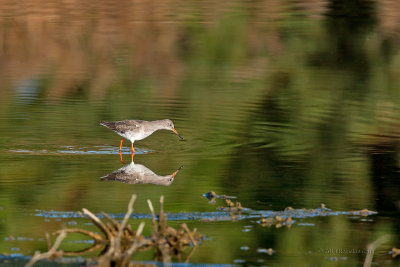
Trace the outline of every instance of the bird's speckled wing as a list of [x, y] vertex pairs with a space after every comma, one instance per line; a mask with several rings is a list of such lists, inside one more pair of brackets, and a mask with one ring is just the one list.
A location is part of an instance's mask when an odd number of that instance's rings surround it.
[[121, 168], [121, 169], [114, 171], [114, 172], [100, 178], [102, 180], [113, 180], [125, 183], [132, 184], [137, 183], [137, 181], [140, 177], [140, 176], [136, 174], [128, 173], [125, 169]]
[[124, 121], [108, 122], [101, 122], [101, 125], [103, 125], [112, 130], [120, 133], [124, 133], [129, 131], [133, 131], [141, 127], [141, 126], [144, 121], [140, 120], [122, 120]]
[[170, 175], [164, 176], [160, 176], [156, 174], [152, 171], [143, 165], [139, 164], [135, 164], [132, 162], [129, 164], [125, 165], [121, 168], [108, 175], [101, 177], [101, 180], [111, 180], [129, 184], [145, 184], [149, 183], [167, 186], [171, 184], [175, 179]]

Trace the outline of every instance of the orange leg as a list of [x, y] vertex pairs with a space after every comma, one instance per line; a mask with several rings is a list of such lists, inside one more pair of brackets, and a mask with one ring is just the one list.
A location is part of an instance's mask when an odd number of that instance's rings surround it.
[[135, 152], [135, 150], [133, 146], [133, 141], [131, 144], [132, 154], [136, 153]]
[[125, 162], [123, 160], [121, 151], [123, 142], [124, 140], [124, 138], [122, 138], [120, 142], [119, 153], [120, 157], [120, 161], [125, 165]]
[[119, 151], [121, 155], [121, 150], [124, 139], [123, 137], [120, 142], [120, 144]]
[[125, 161], [124, 163], [121, 152], [120, 155], [120, 159], [121, 163], [125, 165]]

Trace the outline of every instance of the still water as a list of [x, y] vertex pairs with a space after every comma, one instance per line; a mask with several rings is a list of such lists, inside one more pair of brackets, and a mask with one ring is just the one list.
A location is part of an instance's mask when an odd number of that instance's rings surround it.
[[[373, 262], [389, 266], [396, 266], [399, 260], [390, 254], [392, 247], [399, 247], [400, 183], [399, 177], [400, 97], [400, 35], [396, 27], [400, 14], [397, 1], [236, 1], [232, 3], [160, 1], [122, 1], [117, 5], [109, 1], [69, 1], [62, 3], [28, 1], [23, 7], [8, 0], [0, 4], [0, 253], [30, 256], [37, 250], [47, 250], [44, 233], [67, 227], [90, 227], [84, 219], [74, 215], [84, 207], [95, 213], [105, 212], [120, 219], [132, 194], [137, 194], [133, 226], [144, 220], [149, 230], [149, 211], [145, 200], [151, 199], [156, 206], [161, 195], [165, 196], [165, 209], [173, 226], [184, 222], [206, 236], [190, 258], [192, 264], [238, 264], [276, 266], [359, 266], [365, 261], [367, 245], [386, 234], [388, 240], [375, 250]], [[169, 175], [184, 165], [172, 180], [139, 184], [101, 179], [122, 167], [118, 152], [119, 136], [98, 124], [102, 120], [144, 119], [154, 120], [170, 118], [186, 141], [167, 131], [159, 131], [135, 144], [136, 153], [132, 164], [129, 143], [125, 141], [122, 157], [127, 164], [140, 165], [160, 176]], [[259, 217], [289, 207], [311, 209], [320, 207], [322, 202], [333, 212], [322, 216], [311, 214], [295, 217], [291, 227], [264, 226]], [[236, 220], [227, 219], [218, 207], [227, 205], [221, 198], [214, 204], [202, 195], [210, 191], [234, 197], [246, 208]], [[135, 254], [134, 259], [152, 261], [152, 253]], [[78, 249], [82, 244], [71, 238], [65, 246]], [[352, 213], [363, 209], [378, 212], [367, 216]]]

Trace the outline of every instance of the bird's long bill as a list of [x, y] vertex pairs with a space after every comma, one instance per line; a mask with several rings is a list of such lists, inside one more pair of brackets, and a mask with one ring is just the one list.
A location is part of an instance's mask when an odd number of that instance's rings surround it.
[[185, 140], [175, 129], [175, 128], [170, 129], [183, 140]]
[[174, 178], [175, 176], [184, 166], [180, 166], [182, 167], [179, 167], [176, 171], [171, 174], [171, 177]]

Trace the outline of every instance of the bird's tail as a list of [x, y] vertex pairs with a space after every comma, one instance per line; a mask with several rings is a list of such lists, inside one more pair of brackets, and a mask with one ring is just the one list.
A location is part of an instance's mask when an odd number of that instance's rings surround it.
[[115, 131], [117, 126], [116, 122], [111, 122], [101, 121], [100, 124], [101, 125], [106, 127], [110, 129]]
[[116, 176], [115, 178], [115, 174], [112, 173], [101, 177], [100, 178], [101, 181], [110, 180], [115, 180]]
[[100, 121], [100, 125], [107, 127], [109, 127], [111, 123], [109, 122], [104, 121]]

